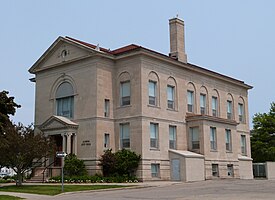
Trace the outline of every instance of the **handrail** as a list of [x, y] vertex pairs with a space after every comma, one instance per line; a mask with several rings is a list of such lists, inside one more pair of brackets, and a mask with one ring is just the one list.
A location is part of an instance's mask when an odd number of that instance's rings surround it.
[[46, 169], [47, 169], [56, 162], [54, 161], [51, 163], [46, 167], [45, 168], [42, 173], [43, 174], [43, 178], [42, 183], [44, 183], [44, 176]]

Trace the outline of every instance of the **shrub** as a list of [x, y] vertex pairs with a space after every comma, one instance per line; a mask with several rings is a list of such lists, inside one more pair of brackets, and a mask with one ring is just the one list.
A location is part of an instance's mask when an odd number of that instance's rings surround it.
[[65, 157], [64, 171], [64, 174], [70, 177], [75, 176], [80, 176], [87, 175], [87, 169], [86, 171], [84, 161], [77, 158], [76, 155], [72, 154], [71, 154]]
[[103, 171], [103, 175], [108, 177], [112, 176], [113, 177], [122, 177], [124, 176], [129, 177], [134, 174], [138, 166], [141, 156], [136, 154], [135, 152], [129, 150], [123, 149], [113, 154], [111, 149], [105, 151], [103, 155], [101, 156], [100, 163], [102, 165]]

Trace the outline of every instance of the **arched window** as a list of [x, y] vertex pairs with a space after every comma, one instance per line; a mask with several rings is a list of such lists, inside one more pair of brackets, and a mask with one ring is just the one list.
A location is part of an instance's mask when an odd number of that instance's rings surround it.
[[241, 123], [245, 123], [245, 103], [243, 98], [241, 97], [240, 96], [238, 103], [238, 110], [239, 122]]
[[193, 83], [189, 82], [187, 86], [187, 111], [190, 112], [195, 112], [195, 102], [196, 92], [195, 87]]
[[217, 90], [215, 88], [212, 93], [212, 116], [217, 117], [219, 117], [219, 94]]
[[55, 97], [56, 101], [56, 114], [59, 116], [63, 116], [69, 118], [73, 118], [74, 108], [74, 91], [72, 85], [68, 82], [62, 82], [57, 89]]
[[227, 95], [227, 119], [231, 119], [230, 120], [234, 119], [234, 115], [233, 110], [234, 106], [233, 97], [230, 93]]
[[208, 114], [208, 94], [207, 90], [205, 86], [201, 86], [200, 91], [200, 114], [205, 115], [203, 114]]
[[153, 71], [149, 73], [148, 79], [149, 79], [148, 83], [148, 87], [149, 105], [158, 106], [159, 104], [159, 80], [158, 75], [154, 72]]
[[177, 106], [177, 93], [176, 82], [174, 78], [170, 77], [169, 77], [167, 81], [167, 108], [172, 110], [176, 110]]

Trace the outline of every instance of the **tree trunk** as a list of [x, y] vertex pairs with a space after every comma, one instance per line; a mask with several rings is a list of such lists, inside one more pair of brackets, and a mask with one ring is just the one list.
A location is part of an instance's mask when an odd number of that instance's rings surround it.
[[17, 171], [19, 172], [17, 172], [17, 177], [16, 186], [22, 186], [22, 181], [23, 175], [22, 177], [22, 172]]

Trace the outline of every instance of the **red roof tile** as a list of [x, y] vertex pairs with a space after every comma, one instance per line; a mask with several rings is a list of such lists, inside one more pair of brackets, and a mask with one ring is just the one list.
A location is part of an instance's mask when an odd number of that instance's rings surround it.
[[[112, 50], [110, 50], [100, 47], [100, 51], [101, 51], [114, 55], [116, 55], [127, 52], [128, 51], [133, 50], [139, 48], [140, 48], [142, 47], [134, 44], [131, 44], [126, 46], [110, 51]], [[65, 38], [73, 41], [83, 45], [87, 47], [95, 49], [96, 47], [97, 46], [86, 42], [84, 42], [67, 36]]]
[[114, 50], [109, 53], [112, 53], [114, 55], [120, 54], [125, 52], [139, 48], [140, 48], [142, 47], [134, 44], [130, 44], [130, 45], [125, 46]]

